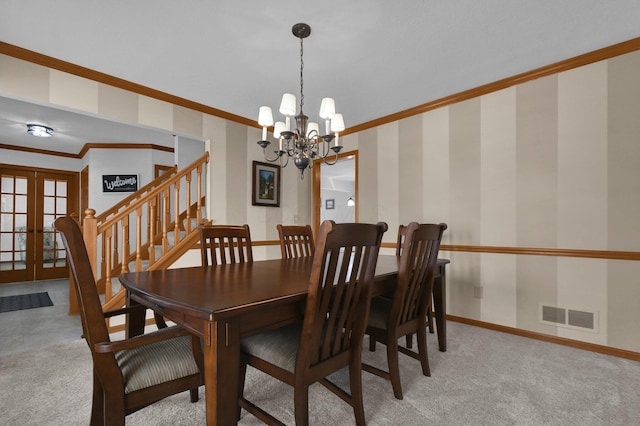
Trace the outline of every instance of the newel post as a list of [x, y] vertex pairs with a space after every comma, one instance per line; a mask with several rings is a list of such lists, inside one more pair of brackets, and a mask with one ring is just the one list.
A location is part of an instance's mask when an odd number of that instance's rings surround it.
[[89, 208], [84, 211], [85, 215], [82, 228], [83, 232], [83, 238], [86, 246], [89, 259], [94, 274], [94, 278], [98, 276], [97, 271], [98, 262], [97, 255], [97, 220], [95, 216], [96, 210]]

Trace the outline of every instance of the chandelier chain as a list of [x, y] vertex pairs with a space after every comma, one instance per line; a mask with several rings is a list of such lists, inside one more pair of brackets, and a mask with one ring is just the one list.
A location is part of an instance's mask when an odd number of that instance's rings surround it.
[[302, 115], [304, 101], [303, 86], [303, 71], [304, 67], [303, 54], [303, 39], [301, 36], [300, 41], [300, 110]]

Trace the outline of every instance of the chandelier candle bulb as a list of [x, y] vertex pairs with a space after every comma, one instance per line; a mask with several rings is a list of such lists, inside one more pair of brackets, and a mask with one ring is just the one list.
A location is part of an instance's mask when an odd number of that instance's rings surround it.
[[286, 92], [283, 96], [280, 107], [279, 112], [284, 115], [289, 117], [294, 115], [296, 111], [296, 96]]
[[279, 139], [281, 134], [285, 129], [285, 123], [281, 121], [277, 121], [274, 126], [273, 137], [277, 139]]
[[273, 125], [273, 117], [271, 108], [267, 106], [261, 106], [259, 110], [259, 116], [258, 121], [262, 128], [262, 140], [266, 140], [267, 136], [267, 128]]
[[295, 114], [296, 103], [296, 99], [295, 95], [286, 92], [283, 96], [279, 110], [279, 112], [287, 117], [287, 130], [290, 130], [289, 123], [289, 118]]
[[342, 114], [336, 113], [333, 118], [331, 122], [331, 131], [335, 132], [335, 147], [338, 147], [339, 132], [343, 131], [345, 130], [345, 126], [344, 121]]
[[331, 131], [336, 132], [341, 132], [345, 130], [345, 126], [344, 121], [342, 114], [336, 113], [331, 121]]
[[319, 135], [319, 127], [318, 123], [314, 122], [309, 122], [308, 124], [307, 133], [307, 137], [314, 137], [313, 131], [315, 131], [315, 135]]
[[335, 102], [333, 98], [327, 98], [322, 99], [321, 103], [320, 114], [319, 114], [321, 118], [325, 119], [325, 134], [330, 134], [331, 120], [335, 114]]
[[279, 149], [278, 147], [279, 152], [283, 152], [283, 140], [280, 136], [283, 131], [285, 131], [285, 123], [281, 121], [277, 121], [274, 125], [274, 130], [273, 135], [275, 139], [278, 139], [279, 145]]

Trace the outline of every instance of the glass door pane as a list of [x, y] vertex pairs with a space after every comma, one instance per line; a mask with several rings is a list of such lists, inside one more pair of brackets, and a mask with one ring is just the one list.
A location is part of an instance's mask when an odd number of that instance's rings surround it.
[[68, 215], [71, 201], [68, 196], [74, 192], [69, 175], [49, 173], [41, 175], [42, 184], [41, 210], [38, 215], [42, 222], [38, 229], [37, 259], [36, 264], [36, 275], [41, 278], [54, 278], [61, 274], [65, 277], [66, 271], [66, 258], [63, 244], [59, 234], [54, 227], [54, 223], [57, 218]]
[[29, 221], [28, 208], [29, 202], [28, 195], [30, 187], [30, 183], [33, 179], [34, 172], [15, 172], [3, 169], [0, 173], [0, 283], [6, 282], [25, 281], [31, 279], [33, 275], [32, 249], [34, 241], [33, 226]]

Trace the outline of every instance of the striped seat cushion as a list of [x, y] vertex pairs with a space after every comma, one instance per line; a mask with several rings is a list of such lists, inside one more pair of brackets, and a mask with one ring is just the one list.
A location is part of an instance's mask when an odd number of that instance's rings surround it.
[[155, 385], [198, 373], [199, 370], [192, 353], [190, 336], [182, 336], [127, 350], [119, 351], [115, 353], [116, 360], [122, 371], [126, 394]]
[[302, 323], [300, 322], [245, 338], [241, 339], [241, 351], [255, 356], [291, 372], [294, 372], [297, 351], [302, 330]]

